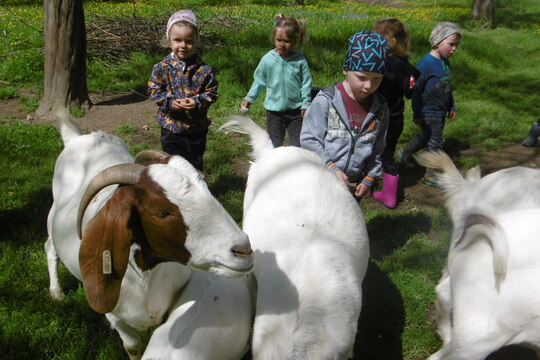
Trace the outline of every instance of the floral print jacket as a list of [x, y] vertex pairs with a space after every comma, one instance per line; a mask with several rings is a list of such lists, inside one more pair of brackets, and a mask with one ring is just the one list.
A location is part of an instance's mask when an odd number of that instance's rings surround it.
[[[148, 84], [147, 92], [150, 99], [158, 105], [157, 120], [163, 127], [174, 133], [182, 133], [191, 134], [200, 133], [207, 130], [210, 122], [207, 116], [207, 112], [210, 105], [217, 101], [218, 95], [218, 83], [214, 76], [214, 72], [211, 66], [207, 65], [199, 55], [195, 54], [185, 62], [178, 59], [172, 52], [154, 66]], [[180, 110], [172, 110], [169, 105], [175, 98], [193, 98], [198, 106], [193, 110], [188, 111]]]

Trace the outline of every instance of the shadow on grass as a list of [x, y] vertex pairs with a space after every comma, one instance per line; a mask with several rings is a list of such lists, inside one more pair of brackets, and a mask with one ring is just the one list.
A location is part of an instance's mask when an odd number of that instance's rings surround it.
[[399, 177], [398, 192], [397, 196], [398, 198], [398, 202], [402, 202], [405, 198], [404, 193], [404, 189], [413, 186], [417, 184], [419, 180], [423, 177], [425, 172], [425, 168], [419, 165], [415, 164], [415, 167], [409, 168], [404, 166], [400, 166], [399, 171]]
[[420, 232], [425, 233], [429, 233], [432, 227], [430, 216], [421, 213], [399, 216], [385, 215], [381, 215], [374, 218], [367, 223], [367, 227], [370, 239], [370, 248], [371, 256], [376, 259], [380, 259], [385, 256], [390, 255], [397, 249], [403, 246], [411, 236]]
[[535, 353], [535, 351], [529, 348], [523, 346], [517, 345], [509, 345], [503, 347], [496, 351], [490, 354], [485, 360], [538, 360], [539, 358]]
[[128, 92], [121, 95], [97, 102], [93, 105], [107, 106], [108, 105], [114, 105], [131, 104], [141, 102], [148, 100], [146, 93], [147, 87], [145, 86], [140, 86]]
[[381, 269], [371, 260], [368, 265], [367, 272], [362, 285], [363, 295], [362, 309], [358, 324], [358, 330], [354, 347], [354, 359], [387, 360], [403, 360], [402, 349], [402, 334], [405, 323], [405, 312], [402, 298], [398, 289]]
[[47, 231], [46, 226], [48, 213], [53, 202], [51, 188], [41, 188], [31, 194], [28, 201], [24, 207], [5, 210], [0, 210], [0, 226], [2, 229], [0, 236], [0, 242], [11, 242], [15, 245], [24, 245], [28, 243], [47, 236]]
[[243, 193], [246, 187], [246, 183], [247, 179], [244, 177], [233, 175], [224, 174], [219, 176], [215, 182], [210, 187], [211, 192], [215, 197], [219, 197], [219, 196], [232, 191], [238, 191]]

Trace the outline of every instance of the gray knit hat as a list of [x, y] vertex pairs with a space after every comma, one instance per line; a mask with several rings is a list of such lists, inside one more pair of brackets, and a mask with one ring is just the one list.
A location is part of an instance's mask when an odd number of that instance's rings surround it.
[[168, 21], [166, 30], [166, 34], [167, 40], [169, 37], [169, 31], [172, 26], [173, 25], [178, 22], [183, 21], [189, 23], [193, 25], [198, 29], [196, 17], [194, 13], [192, 11], [188, 10], [181, 10], [171, 15]]
[[433, 30], [429, 38], [430, 43], [432, 47], [436, 46], [446, 38], [454, 34], [461, 34], [460, 30], [454, 23], [448, 22], [442, 22], [437, 24]]
[[363, 71], [380, 73], [384, 73], [386, 59], [387, 55], [390, 50], [390, 47], [386, 38], [377, 32], [369, 31], [362, 31], [355, 34], [349, 38], [349, 44], [343, 66], [344, 71]]

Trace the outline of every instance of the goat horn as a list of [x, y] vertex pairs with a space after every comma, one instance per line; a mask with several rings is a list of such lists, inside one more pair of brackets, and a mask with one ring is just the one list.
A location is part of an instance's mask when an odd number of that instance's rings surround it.
[[82, 239], [82, 220], [86, 209], [90, 202], [95, 196], [100, 191], [107, 186], [115, 184], [124, 184], [133, 185], [138, 181], [141, 173], [147, 167], [139, 164], [126, 163], [128, 164], [120, 164], [112, 166], [100, 172], [91, 180], [86, 189], [79, 204], [77, 219], [77, 233], [80, 239]]
[[150, 150], [144, 150], [138, 153], [135, 158], [135, 163], [138, 164], [144, 164], [149, 163], [155, 160], [162, 160], [171, 155], [163, 151], [159, 150], [152, 149]]

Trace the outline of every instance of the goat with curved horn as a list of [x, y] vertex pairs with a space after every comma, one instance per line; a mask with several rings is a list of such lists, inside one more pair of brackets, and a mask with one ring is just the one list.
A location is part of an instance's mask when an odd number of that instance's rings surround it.
[[77, 219], [77, 233], [80, 239], [82, 239], [82, 222], [84, 214], [88, 205], [98, 192], [109, 185], [120, 184], [134, 185], [138, 180], [142, 171], [147, 167], [139, 164], [118, 164], [104, 170], [94, 177], [88, 185], [79, 204]]
[[[189, 162], [178, 156], [168, 156], [158, 151], [144, 151], [138, 159], [159, 159], [147, 164], [135, 164], [126, 143], [118, 137], [98, 131], [85, 135], [78, 127], [70, 126], [69, 112], [60, 110], [57, 114], [64, 147], [56, 162], [52, 186], [54, 201], [47, 220], [48, 238], [45, 244], [50, 281], [50, 295], [57, 300], [63, 297], [57, 274], [57, 258], [60, 258], [69, 271], [83, 283], [89, 305], [96, 311], [103, 314], [118, 333], [131, 360], [140, 360], [143, 353], [142, 341], [137, 331], [161, 324], [163, 317], [174, 304], [181, 307], [188, 297], [179, 297], [192, 277], [192, 267], [232, 278], [241, 277], [252, 270], [253, 257], [248, 237], [212, 195], [202, 177]], [[225, 285], [216, 290], [216, 301], [208, 302], [203, 309], [206, 314], [226, 311], [226, 303], [244, 303], [247, 291], [243, 282], [234, 287]], [[181, 327], [193, 335], [185, 340], [187, 349], [204, 342], [229, 341], [229, 337], [213, 335], [209, 338], [199, 333], [206, 319], [196, 314]], [[222, 318], [215, 326], [229, 329], [239, 325]], [[247, 314], [246, 319], [251, 317], [251, 306], [237, 308], [238, 312]], [[242, 346], [238, 352], [247, 344], [249, 331], [244, 331], [247, 335], [238, 341]], [[189, 288], [203, 288], [207, 282], [201, 280]], [[205, 279], [209, 274], [201, 273], [200, 278]], [[198, 297], [200, 293], [195, 291], [190, 296]], [[246, 291], [235, 292], [238, 286]], [[248, 320], [243, 326], [249, 328], [250, 324]]]
[[156, 161], [160, 162], [170, 156], [172, 156], [163, 151], [154, 149], [150, 149], [148, 150], [144, 150], [138, 153], [135, 158], [135, 163], [138, 164], [143, 164], [145, 165]]

